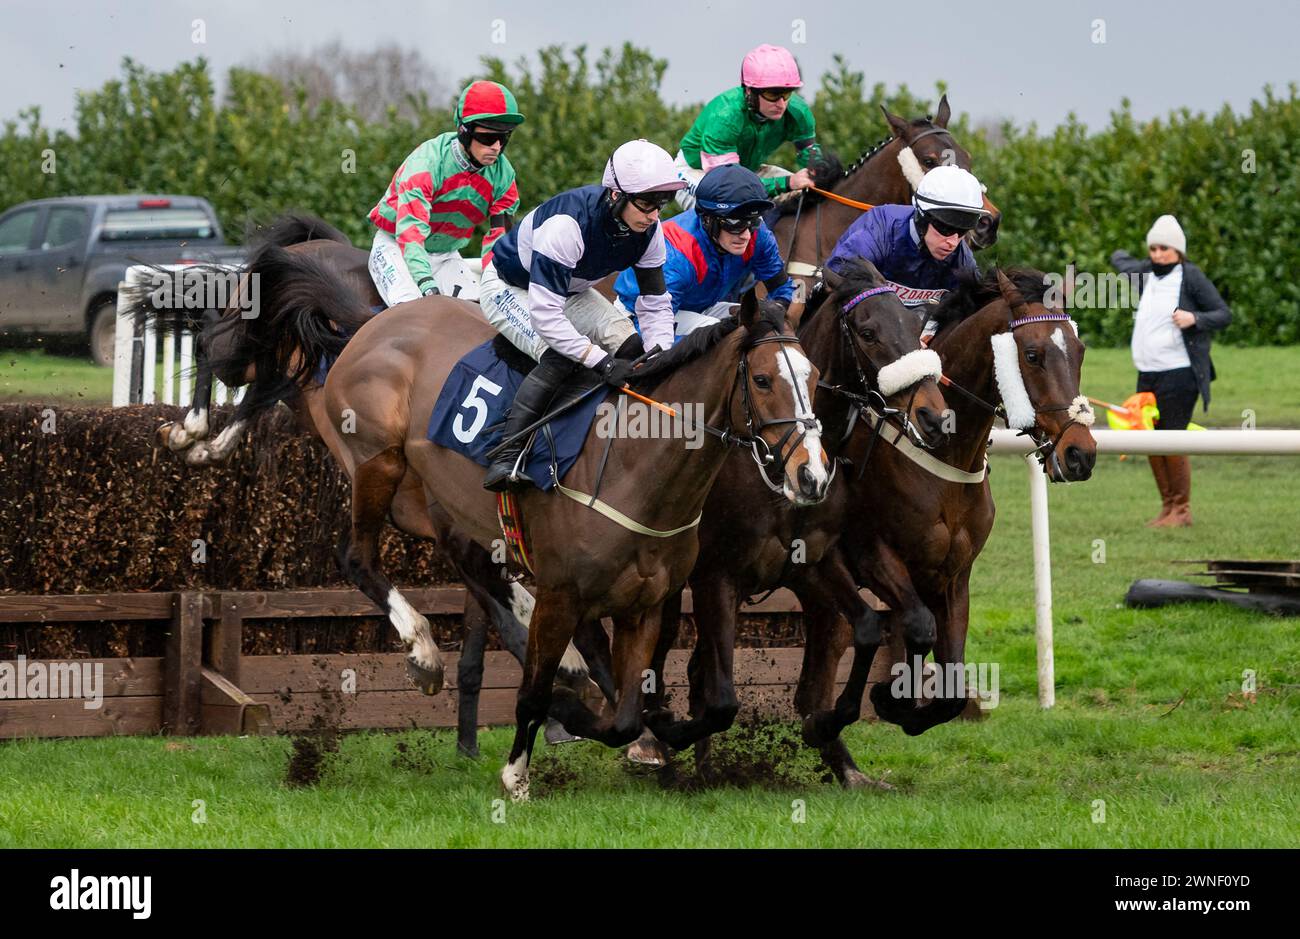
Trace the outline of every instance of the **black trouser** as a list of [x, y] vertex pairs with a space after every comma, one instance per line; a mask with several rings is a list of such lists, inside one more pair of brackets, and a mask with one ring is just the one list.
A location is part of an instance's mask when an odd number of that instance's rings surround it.
[[1154, 426], [1157, 430], [1185, 430], [1192, 418], [1199, 392], [1195, 375], [1192, 367], [1186, 367], [1156, 372], [1139, 372], [1136, 392], [1154, 392], [1160, 415]]

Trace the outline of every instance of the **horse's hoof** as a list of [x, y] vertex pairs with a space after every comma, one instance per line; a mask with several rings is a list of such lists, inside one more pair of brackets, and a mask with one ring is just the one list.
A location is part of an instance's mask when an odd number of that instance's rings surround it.
[[526, 765], [521, 772], [517, 772], [512, 768], [512, 764], [507, 764], [503, 770], [501, 776], [503, 788], [513, 802], [526, 802], [529, 798], [529, 782]]
[[625, 756], [628, 762], [637, 765], [656, 768], [661, 768], [669, 765], [670, 759], [666, 746], [652, 736], [643, 735], [627, 747]]
[[883, 780], [876, 780], [869, 777], [856, 768], [845, 769], [840, 781], [844, 788], [853, 790], [868, 789], [877, 789], [883, 791], [893, 791], [895, 787]]
[[819, 728], [817, 719], [820, 712], [815, 712], [804, 719], [801, 729], [801, 736], [804, 743], [810, 747], [820, 749], [828, 743], [824, 735]]
[[160, 425], [155, 432], [157, 446], [165, 446], [171, 449], [178, 449], [171, 446], [171, 442], [173, 429], [177, 427], [175, 421], [169, 421]]
[[548, 718], [545, 727], [544, 738], [547, 745], [555, 745], [580, 741], [584, 738], [569, 733], [559, 721], [553, 718]]
[[408, 677], [423, 694], [430, 695], [435, 695], [441, 690], [444, 682], [444, 672], [442, 663], [438, 662], [433, 669], [426, 669], [408, 656], [407, 661], [407, 669]]

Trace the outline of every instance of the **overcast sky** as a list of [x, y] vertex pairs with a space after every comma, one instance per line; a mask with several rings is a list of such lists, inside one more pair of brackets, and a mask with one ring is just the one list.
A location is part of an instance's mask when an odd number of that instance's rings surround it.
[[[980, 119], [1005, 117], [1050, 128], [1073, 110], [1093, 128], [1127, 95], [1140, 118], [1163, 115], [1173, 108], [1216, 111], [1225, 101], [1240, 111], [1270, 82], [1284, 94], [1288, 82], [1300, 79], [1300, 4], [1293, 0], [1134, 3], [1109, 0], [1008, 0], [991, 3], [846, 0], [658, 0], [654, 2], [473, 0], [458, 3], [383, 0], [0, 0], [0, 120], [11, 119], [25, 106], [40, 104], [46, 124], [70, 129], [76, 88], [95, 88], [119, 73], [123, 55], [160, 71], [203, 54], [220, 82], [229, 66], [252, 62], [279, 48], [306, 50], [335, 38], [360, 51], [392, 40], [421, 49], [443, 72], [449, 85], [473, 74], [483, 54], [514, 60], [550, 43], [586, 44], [595, 49], [629, 40], [670, 61], [662, 93], [677, 102], [703, 101], [736, 82], [740, 58], [748, 48], [764, 41], [791, 47], [814, 87], [837, 51], [872, 81], [931, 94], [936, 80], [947, 80], [954, 108]], [[191, 39], [194, 19], [204, 20], [207, 42], [198, 45]], [[505, 43], [492, 42], [496, 20], [503, 22]], [[803, 43], [793, 35], [793, 20], [803, 20]], [[1104, 21], [1104, 43], [1098, 39], [1097, 20]]]

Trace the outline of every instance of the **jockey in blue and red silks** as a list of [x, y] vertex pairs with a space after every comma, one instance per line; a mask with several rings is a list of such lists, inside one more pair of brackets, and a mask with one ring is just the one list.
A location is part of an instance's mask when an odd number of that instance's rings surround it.
[[[740, 292], [752, 282], [763, 281], [770, 298], [788, 306], [793, 294], [793, 284], [787, 274], [774, 236], [761, 219], [772, 206], [761, 180], [754, 172], [734, 163], [712, 168], [697, 185], [695, 207], [663, 223], [667, 254], [663, 272], [674, 311], [677, 337], [731, 314]], [[640, 292], [635, 272], [628, 268], [616, 280], [615, 289], [623, 308], [633, 311]]]

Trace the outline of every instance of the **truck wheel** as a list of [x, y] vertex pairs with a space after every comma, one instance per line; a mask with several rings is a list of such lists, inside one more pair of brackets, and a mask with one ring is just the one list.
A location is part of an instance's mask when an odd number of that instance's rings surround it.
[[99, 366], [110, 367], [114, 364], [117, 309], [114, 299], [102, 303], [97, 307], [91, 317], [91, 326], [89, 332], [89, 343], [92, 360]]

